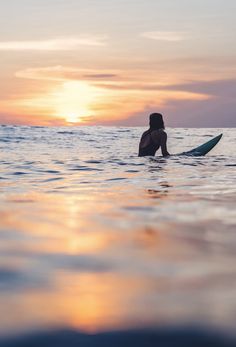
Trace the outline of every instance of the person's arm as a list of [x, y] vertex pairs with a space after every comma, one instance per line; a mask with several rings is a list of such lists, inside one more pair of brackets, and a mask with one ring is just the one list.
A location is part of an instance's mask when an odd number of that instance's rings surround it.
[[161, 144], [161, 149], [163, 157], [168, 156], [170, 155], [167, 149], [167, 133], [163, 131], [161, 137], [160, 146]]
[[157, 145], [161, 147], [162, 155], [165, 157], [170, 155], [167, 149], [167, 135], [165, 131], [153, 131], [151, 135], [152, 139]]

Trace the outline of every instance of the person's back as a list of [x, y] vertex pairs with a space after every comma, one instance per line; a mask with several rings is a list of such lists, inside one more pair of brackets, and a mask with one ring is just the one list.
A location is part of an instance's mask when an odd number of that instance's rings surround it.
[[164, 156], [168, 156], [169, 154], [167, 150], [167, 135], [165, 131], [164, 130], [164, 124], [163, 119], [161, 114], [155, 113], [150, 115], [150, 126], [149, 130], [145, 131], [142, 136], [140, 141], [139, 148], [139, 156], [154, 156], [157, 150], [161, 147], [163, 157]]

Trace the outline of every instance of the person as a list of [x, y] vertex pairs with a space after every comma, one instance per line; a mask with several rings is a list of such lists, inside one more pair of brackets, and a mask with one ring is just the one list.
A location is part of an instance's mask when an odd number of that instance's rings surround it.
[[161, 149], [163, 157], [169, 156], [170, 154], [168, 153], [167, 146], [167, 133], [165, 132], [165, 128], [164, 124], [163, 117], [160, 113], [152, 113], [149, 118], [149, 122], [150, 128], [146, 131], [143, 134], [140, 141], [139, 146], [139, 157], [148, 156], [154, 156], [157, 150], [161, 147]]

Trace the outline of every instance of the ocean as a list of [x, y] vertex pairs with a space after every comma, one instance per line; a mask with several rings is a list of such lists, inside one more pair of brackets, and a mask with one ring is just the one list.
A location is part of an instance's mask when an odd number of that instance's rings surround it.
[[219, 144], [205, 157], [183, 157], [177, 155], [166, 158], [160, 156], [141, 158], [137, 156], [139, 139], [145, 128], [135, 127], [52, 127], [0, 126], [0, 195], [0, 346], [72, 346], [76, 345], [87, 346], [156, 346], [160, 340], [163, 346], [206, 346], [235, 346], [236, 296], [236, 135], [236, 129], [168, 129], [168, 151], [173, 154], [189, 150], [223, 132], [224, 136]]

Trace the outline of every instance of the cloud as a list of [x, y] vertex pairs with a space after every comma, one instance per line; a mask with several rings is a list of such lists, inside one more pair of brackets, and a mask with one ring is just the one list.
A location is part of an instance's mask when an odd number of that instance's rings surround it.
[[236, 79], [223, 79], [223, 80], [201, 81], [195, 81], [187, 83], [172, 85], [163, 86], [163, 89], [167, 90], [176, 91], [186, 91], [194, 93], [202, 93], [219, 97], [230, 98], [236, 98]]
[[165, 89], [170, 90], [184, 91], [199, 93], [203, 93], [213, 96], [202, 100], [192, 99], [173, 99], [170, 93], [170, 96], [162, 106], [158, 103], [148, 106], [142, 110], [132, 114], [124, 120], [122, 120], [122, 125], [147, 125], [147, 117], [150, 113], [157, 112], [164, 113], [167, 126], [176, 127], [216, 127], [220, 128], [229, 127], [236, 127], [236, 80], [223, 80], [221, 81], [213, 81], [191, 82], [193, 83], [166, 86]]
[[161, 106], [158, 104], [146, 107], [137, 112], [131, 114], [125, 119], [119, 120], [115, 122], [110, 122], [108, 125], [137, 126], [147, 126], [149, 113], [160, 112], [164, 114], [165, 122], [167, 127], [207, 127], [225, 128], [236, 127], [236, 119], [235, 112], [236, 104], [233, 100], [229, 103], [224, 102], [221, 100], [214, 101], [210, 99], [208, 100], [199, 101], [193, 100], [169, 100], [166, 104]]
[[184, 96], [184, 93], [191, 95], [196, 95], [196, 97], [191, 100], [198, 100], [197, 96], [199, 96], [199, 100], [202, 100], [210, 98], [226, 98], [224, 99], [236, 98], [236, 79], [225, 79], [221, 80], [201, 81], [194, 81], [186, 83], [176, 84], [170, 84], [146, 83], [123, 83], [101, 83], [96, 85], [104, 88], [122, 90], [151, 91], [155, 92], [156, 91], [162, 92], [167, 91], [180, 93]]
[[[17, 72], [16, 77], [23, 78], [50, 81], [57, 81], [62, 82], [73, 81], [84, 82], [94, 87], [103, 89], [99, 101], [91, 105], [92, 117], [83, 119], [84, 122], [92, 124], [144, 125], [146, 122], [146, 115], [155, 111], [160, 111], [167, 115], [167, 125], [172, 126], [183, 127], [194, 126], [198, 127], [205, 126], [217, 126], [219, 127], [236, 126], [236, 120], [235, 113], [236, 105], [235, 101], [236, 95], [236, 79], [228, 78], [221, 79], [217, 74], [215, 81], [211, 76], [204, 75], [204, 76], [197, 75], [196, 79], [192, 76], [187, 79], [174, 77], [163, 79], [161, 74], [162, 70], [145, 74], [143, 69], [133, 71], [117, 70], [95, 69], [82, 69], [77, 67], [55, 66], [48, 67], [25, 69]], [[43, 124], [48, 124], [48, 119], [45, 119]], [[59, 124], [61, 120], [52, 120]]]
[[164, 41], [175, 42], [183, 41], [187, 39], [187, 37], [186, 33], [182, 32], [163, 31], [151, 31], [149, 32], [145, 32], [141, 34], [141, 38], [142, 37], [149, 39], [160, 41]]
[[84, 78], [99, 79], [109, 79], [117, 77], [117, 75], [115, 74], [110, 74], [106, 73], [100, 74], [96, 73], [98, 74], [87, 74], [83, 76]]
[[[58, 65], [58, 66], [39, 68], [32, 68], [21, 70], [16, 73], [16, 77], [36, 80], [57, 81], [86, 81], [96, 87], [122, 93], [132, 93], [143, 92], [153, 94], [158, 93], [160, 97], [167, 94], [172, 95], [173, 98], [190, 99], [195, 99], [204, 100], [210, 96], [207, 92], [198, 90], [193, 90], [192, 85], [179, 85], [158, 83], [154, 83], [150, 81], [144, 81], [142, 77], [136, 76], [136, 82], [134, 76], [125, 76], [118, 71], [88, 70], [70, 67], [66, 67]], [[142, 81], [139, 81], [141, 77]]]
[[59, 38], [47, 40], [29, 41], [8, 41], [4, 42], [4, 41], [0, 42], [0, 50], [3, 51], [59, 51], [76, 50], [82, 46], [106, 46], [107, 36], [82, 36], [77, 38]]
[[[141, 109], [136, 112], [130, 113], [125, 119], [121, 119], [114, 121], [107, 122], [107, 125], [138, 126], [143, 126], [147, 125], [148, 115], [154, 112], [162, 112], [165, 116], [167, 126], [176, 127], [216, 127], [220, 128], [231, 127], [236, 127], [236, 79], [230, 79], [226, 80], [204, 81], [196, 81], [180, 84], [172, 84], [160, 87], [160, 90], [170, 92], [169, 94], [167, 93], [164, 104], [158, 100], [155, 102], [147, 104]], [[179, 97], [171, 93], [176, 91]], [[187, 94], [178, 94], [181, 92], [186, 93]]]
[[19, 78], [38, 80], [57, 81], [80, 80], [108, 80], [113, 79], [119, 77], [117, 72], [111, 71], [92, 70], [69, 67], [58, 65], [59, 66], [54, 66], [39, 68], [30, 68], [18, 71], [14, 75]]

